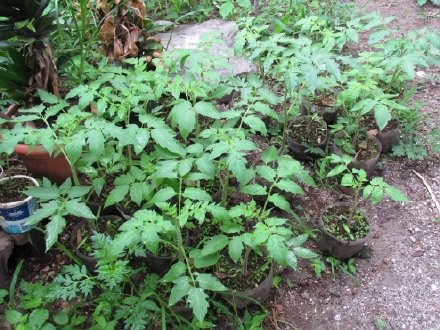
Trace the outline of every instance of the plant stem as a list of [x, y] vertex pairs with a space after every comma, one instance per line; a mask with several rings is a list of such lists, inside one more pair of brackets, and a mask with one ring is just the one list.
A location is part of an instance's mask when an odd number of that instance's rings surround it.
[[242, 271], [242, 277], [245, 278], [248, 274], [248, 260], [251, 249], [246, 245], [245, 246], [245, 253], [243, 262]]
[[229, 188], [229, 175], [227, 171], [223, 182], [221, 179], [222, 185], [222, 190], [221, 199], [221, 203], [223, 207], [226, 207], [227, 201], [228, 192]]
[[355, 195], [353, 199], [353, 202], [350, 208], [349, 218], [348, 221], [349, 225], [351, 225], [354, 223], [353, 218], [357, 208], [358, 204], [358, 200], [360, 189], [360, 187], [355, 187]]

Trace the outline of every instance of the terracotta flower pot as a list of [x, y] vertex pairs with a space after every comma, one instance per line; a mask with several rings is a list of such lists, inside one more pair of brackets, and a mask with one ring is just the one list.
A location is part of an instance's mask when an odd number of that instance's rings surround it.
[[399, 142], [400, 136], [400, 128], [399, 123], [397, 120], [393, 119], [390, 123], [394, 128], [388, 130], [386, 126], [384, 130], [378, 132], [376, 136], [379, 141], [381, 142], [382, 146], [382, 153], [387, 153], [391, 151], [393, 146]]
[[[325, 209], [318, 221], [317, 225], [320, 232], [320, 235], [317, 242], [318, 245], [321, 250], [340, 260], [345, 260], [350, 258], [356, 255], [363, 249], [365, 244], [368, 240], [372, 231], [369, 229], [367, 236], [361, 239], [353, 240], [343, 240], [336, 237], [327, 231], [324, 222], [323, 218], [326, 213], [330, 209], [334, 207], [349, 207], [351, 203], [343, 202], [336, 202]], [[365, 219], [371, 229], [371, 223], [366, 215], [361, 209], [361, 213], [364, 215]]]
[[32, 149], [27, 145], [23, 144], [18, 144], [15, 148], [15, 152], [23, 162], [28, 171], [32, 173], [36, 177], [40, 178], [45, 177], [54, 182], [61, 184], [68, 178], [72, 176], [70, 165], [63, 154], [61, 154], [55, 157], [51, 156], [48, 152], [44, 150], [42, 146], [37, 146]]

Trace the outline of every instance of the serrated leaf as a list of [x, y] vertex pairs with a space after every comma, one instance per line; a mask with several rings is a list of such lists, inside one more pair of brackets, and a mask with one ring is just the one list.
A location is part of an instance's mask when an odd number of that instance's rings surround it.
[[341, 173], [346, 170], [346, 167], [343, 165], [338, 165], [334, 168], [329, 172], [328, 171], [327, 177], [332, 177], [337, 175]]
[[301, 258], [310, 259], [318, 257], [318, 254], [317, 254], [310, 250], [302, 247], [297, 247], [293, 249], [293, 250], [296, 255], [297, 256]]
[[196, 112], [204, 116], [214, 119], [218, 119], [222, 118], [220, 113], [211, 102], [201, 101], [195, 104], [194, 108]]
[[286, 262], [287, 266], [291, 267], [292, 269], [297, 270], [297, 259], [296, 254], [292, 251], [288, 251], [286, 255]]
[[145, 183], [135, 182], [137, 183], [133, 183], [130, 187], [130, 199], [134, 202], [135, 202], [139, 207], [143, 200], [143, 196], [145, 189], [144, 190]]
[[134, 146], [134, 150], [136, 154], [140, 154], [144, 150], [148, 143], [150, 138], [150, 134], [148, 130], [147, 129], [139, 128], [137, 132], [136, 131], [135, 139], [137, 143]]
[[385, 191], [390, 198], [394, 201], [403, 202], [407, 202], [409, 201], [408, 197], [403, 194], [400, 190], [396, 188], [391, 186], [387, 186], [386, 188], [385, 186]]
[[163, 188], [157, 192], [156, 193], [153, 197], [150, 202], [154, 203], [158, 202], [162, 202], [167, 201], [176, 195], [176, 193], [173, 188], [169, 187], [165, 187], [167, 188]]
[[233, 13], [234, 9], [234, 7], [233, 3], [228, 1], [222, 4], [219, 9], [219, 12], [222, 18], [225, 18], [229, 16]]
[[58, 215], [53, 215], [50, 219], [49, 223], [46, 226], [46, 251], [47, 251], [56, 243], [58, 239], [58, 235], [62, 232], [66, 225], [66, 221], [65, 220], [62, 216]]
[[267, 244], [267, 249], [270, 257], [276, 261], [279, 265], [284, 266], [286, 265], [286, 256], [288, 251], [286, 246], [284, 242], [284, 238], [282, 236], [278, 235], [275, 234], [270, 236], [268, 241]]
[[28, 226], [34, 225], [38, 223], [42, 220], [51, 216], [57, 211], [59, 206], [57, 201], [52, 201], [51, 202], [43, 204], [42, 204], [40, 208], [36, 209], [32, 215], [27, 218], [26, 225], [30, 225]]
[[58, 188], [54, 187], [49, 187], [31, 186], [33, 187], [28, 187], [25, 192], [27, 195], [35, 197], [41, 200], [51, 200], [56, 199], [58, 198], [60, 193], [59, 192]]
[[114, 188], [110, 193], [106, 200], [104, 207], [109, 207], [107, 206], [113, 205], [123, 200], [125, 197], [129, 192], [130, 185], [119, 185]]
[[203, 248], [201, 252], [201, 256], [208, 256], [208, 255], [216, 253], [220, 251], [227, 246], [229, 241], [227, 236], [220, 234], [222, 235], [216, 235], [212, 237], [207, 241], [205, 243]]
[[381, 41], [387, 36], [388, 36], [390, 32], [387, 30], [379, 30], [379, 31], [372, 33], [369, 38], [368, 43], [369, 44], [375, 44]]
[[180, 145], [178, 143], [173, 134], [170, 133], [167, 129], [161, 128], [156, 128], [151, 131], [151, 136], [156, 143], [157, 143], [162, 147], [174, 153], [180, 154], [182, 153], [182, 149]]
[[195, 316], [200, 322], [203, 322], [204, 318], [206, 315], [209, 307], [208, 298], [208, 297], [202, 288], [197, 288], [191, 287], [188, 292], [187, 300], [189, 304], [189, 305], [192, 309]]
[[170, 113], [171, 120], [173, 125], [173, 127], [178, 126], [180, 133], [185, 140], [189, 135], [195, 128], [196, 122], [196, 114], [190, 102], [185, 100], [185, 101], [180, 102], [173, 107]]
[[196, 280], [199, 284], [200, 287], [206, 290], [217, 292], [220, 292], [228, 290], [218, 279], [211, 274], [199, 274], [196, 279]]
[[271, 202], [277, 207], [284, 211], [289, 212], [290, 210], [290, 205], [282, 195], [278, 194], [274, 194], [269, 197], [269, 202]]
[[186, 268], [185, 264], [181, 261], [179, 261], [171, 266], [170, 270], [165, 274], [162, 280], [164, 282], [170, 282], [174, 281], [180, 277], [186, 272]]
[[302, 234], [298, 236], [291, 239], [287, 242], [287, 246], [292, 247], [298, 247], [302, 245], [308, 239], [308, 235], [306, 234]]
[[194, 200], [201, 201], [211, 201], [212, 199], [210, 195], [205, 191], [199, 188], [191, 187], [187, 187], [182, 195], [183, 197]]
[[276, 187], [284, 191], [294, 194], [300, 195], [304, 194], [304, 192], [302, 188], [296, 183], [290, 180], [287, 180], [283, 179], [281, 180], [275, 184]]
[[15, 310], [9, 309], [7, 309], [5, 315], [6, 313], [6, 320], [12, 325], [19, 323], [23, 315], [19, 312]]
[[34, 309], [29, 316], [29, 323], [32, 324], [32, 329], [40, 329], [43, 325], [49, 318], [49, 311], [45, 309]]
[[101, 132], [97, 130], [90, 130], [88, 133], [88, 142], [91, 153], [95, 156], [100, 156], [104, 151], [105, 138]]
[[70, 200], [65, 203], [65, 205], [66, 211], [70, 214], [79, 217], [87, 219], [95, 219], [95, 217], [90, 209], [85, 203], [81, 202], [78, 200]]
[[178, 302], [185, 296], [189, 293], [190, 286], [189, 283], [189, 279], [186, 275], [174, 281], [174, 285], [172, 289], [171, 290], [168, 305], [171, 306], [175, 305]]
[[271, 146], [263, 152], [261, 156], [262, 161], [267, 164], [267, 163], [275, 161], [278, 157], [278, 151], [276, 147], [275, 146]]
[[84, 196], [90, 192], [91, 187], [87, 186], [74, 186], [69, 189], [68, 194], [69, 198], [74, 199], [74, 198], [78, 198]]
[[382, 104], [380, 104], [375, 107], [374, 112], [376, 122], [378, 126], [379, 130], [383, 130], [392, 118], [389, 108]]
[[52, 94], [40, 89], [38, 89], [38, 95], [43, 102], [46, 103], [51, 104], [55, 104], [59, 102], [60, 100], [59, 98]]
[[262, 165], [257, 167], [257, 172], [261, 178], [262, 178], [270, 182], [273, 182], [276, 176], [276, 171], [272, 168], [266, 165]]
[[228, 251], [229, 255], [234, 262], [237, 263], [241, 256], [243, 251], [243, 245], [241, 237], [237, 236], [230, 241], [228, 247]]
[[251, 116], [246, 116], [243, 120], [244, 123], [249, 126], [249, 128], [250, 132], [254, 133], [256, 132], [260, 132], [262, 136], [266, 136], [267, 134], [267, 129], [265, 124], [259, 117], [250, 115]]
[[54, 314], [53, 318], [54, 322], [58, 325], [67, 325], [69, 321], [69, 315], [64, 311], [60, 311], [55, 314]]
[[240, 188], [240, 191], [243, 193], [251, 195], [266, 195], [267, 193], [267, 188], [258, 184], [250, 184]]

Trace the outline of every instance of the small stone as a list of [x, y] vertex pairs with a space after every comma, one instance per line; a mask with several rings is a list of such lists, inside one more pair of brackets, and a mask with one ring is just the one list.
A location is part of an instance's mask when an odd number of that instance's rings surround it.
[[431, 285], [431, 290], [433, 291], [437, 291], [438, 287], [434, 284]]
[[306, 291], [304, 291], [301, 295], [302, 298], [306, 300], [309, 300], [310, 298], [310, 294]]
[[425, 251], [423, 250], [419, 250], [421, 249], [417, 250], [411, 255], [414, 257], [419, 257], [423, 256]]
[[416, 238], [414, 236], [410, 236], [409, 238], [411, 242], [415, 243], [416, 242]]
[[334, 318], [336, 322], [337, 321], [341, 321], [341, 314], [336, 314]]

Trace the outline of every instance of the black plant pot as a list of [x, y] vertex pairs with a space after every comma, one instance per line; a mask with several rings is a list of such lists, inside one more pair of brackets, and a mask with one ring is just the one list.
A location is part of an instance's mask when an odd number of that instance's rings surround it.
[[[376, 166], [377, 163], [380, 157], [382, 150], [382, 145], [378, 139], [375, 136], [369, 135], [366, 137], [371, 140], [375, 143], [377, 151], [377, 152], [376, 156], [366, 160], [354, 160], [354, 161], [350, 163], [350, 167], [358, 169], [362, 169], [366, 172], [368, 180], [369, 179], [373, 177]], [[343, 154], [342, 150], [337, 147], [336, 144], [333, 144], [333, 152], [337, 155], [341, 155]]]
[[311, 103], [310, 101], [305, 98], [302, 98], [301, 103], [301, 107], [300, 107], [302, 115], [315, 114], [315, 113], [322, 117], [324, 121], [328, 124], [332, 124], [336, 122], [340, 113], [341, 109], [340, 107], [330, 106], [323, 106]]
[[269, 297], [272, 286], [273, 280], [273, 266], [271, 265], [269, 272], [267, 276], [259, 285], [254, 288], [243, 291], [231, 291], [232, 297], [232, 303], [239, 309], [244, 308], [253, 303], [252, 300], [258, 301], [262, 303]]
[[[365, 244], [369, 239], [371, 232], [370, 228], [366, 237], [361, 239], [350, 241], [352, 240], [342, 240], [337, 238], [326, 230], [323, 217], [326, 213], [330, 209], [334, 207], [349, 207], [351, 203], [343, 202], [337, 202], [327, 208], [326, 209], [318, 220], [317, 224], [319, 231], [319, 235], [317, 243], [320, 249], [324, 252], [328, 253], [333, 257], [340, 260], [345, 260], [350, 258], [356, 255], [364, 248]], [[371, 229], [371, 223], [369, 219], [365, 213], [361, 211], [370, 227]]]
[[74, 252], [76, 256], [86, 267], [89, 272], [94, 272], [98, 261], [97, 257], [89, 256], [84, 254], [78, 250], [78, 236], [81, 232], [84, 227], [90, 234], [93, 230], [93, 229], [89, 221], [83, 220], [76, 224], [73, 228], [71, 239], [71, 244]]
[[147, 253], [145, 260], [146, 263], [152, 272], [159, 274], [165, 274], [170, 268], [173, 263], [176, 259], [175, 257], [169, 256], [160, 257], [162, 256], [156, 256], [150, 253]]
[[399, 142], [400, 136], [400, 127], [397, 120], [393, 119], [392, 121], [393, 121], [397, 122], [396, 127], [392, 129], [388, 130], [379, 131], [376, 136], [382, 145], [382, 153], [387, 153], [391, 151], [393, 146]]
[[[312, 158], [317, 158], [321, 156], [317, 153], [311, 152], [310, 149], [321, 149], [324, 153], [328, 142], [329, 135], [328, 134], [327, 124], [322, 120], [321, 123], [326, 132], [325, 137], [321, 142], [316, 143], [312, 145], [307, 145], [301, 142], [295, 140], [291, 136], [287, 135], [287, 143], [289, 147], [291, 153], [294, 158], [298, 160], [304, 160]], [[292, 130], [295, 123], [304, 119], [307, 116], [300, 116], [291, 122], [289, 126], [289, 130]]]

